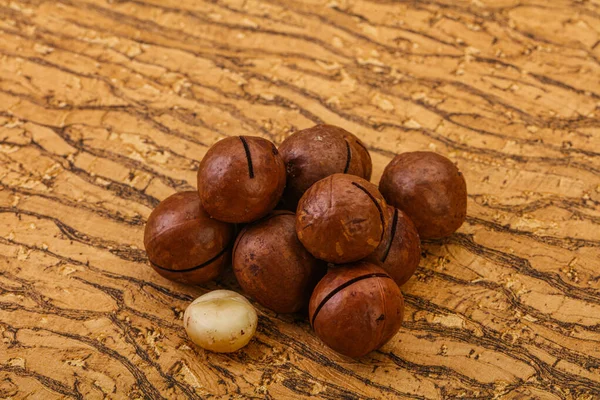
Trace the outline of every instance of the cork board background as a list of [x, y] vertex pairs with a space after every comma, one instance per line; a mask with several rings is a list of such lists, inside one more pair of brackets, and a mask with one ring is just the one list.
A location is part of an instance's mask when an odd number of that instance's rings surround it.
[[[0, 399], [120, 399], [252, 398], [395, 399], [406, 398], [599, 399], [600, 393], [600, 2], [596, 0], [403, 1], [373, 0], [130, 0], [0, 0]], [[198, 162], [212, 143], [229, 135], [260, 135], [279, 143], [292, 132], [323, 121], [354, 131], [369, 147], [374, 161], [374, 183], [395, 152], [432, 149], [451, 158], [464, 171], [470, 192], [468, 221], [449, 239], [426, 243], [420, 269], [404, 288], [408, 316], [399, 334], [385, 347], [355, 362], [337, 355], [318, 342], [301, 316], [277, 315], [259, 306], [260, 326], [255, 340], [242, 351], [229, 355], [210, 354], [190, 345], [182, 328], [182, 312], [192, 299], [212, 288], [237, 288], [231, 273], [207, 287], [187, 287], [164, 280], [149, 268], [142, 244], [144, 221], [158, 202], [176, 191], [193, 189]]]

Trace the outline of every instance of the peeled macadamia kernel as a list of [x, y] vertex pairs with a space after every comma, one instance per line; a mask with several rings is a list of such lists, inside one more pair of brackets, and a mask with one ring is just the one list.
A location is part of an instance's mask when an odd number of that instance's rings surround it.
[[199, 346], [207, 350], [226, 353], [236, 351], [248, 344], [255, 333], [257, 326], [257, 315], [255, 309], [246, 298], [235, 292], [227, 290], [215, 290], [197, 298], [188, 306], [184, 314], [184, 327], [191, 340]]

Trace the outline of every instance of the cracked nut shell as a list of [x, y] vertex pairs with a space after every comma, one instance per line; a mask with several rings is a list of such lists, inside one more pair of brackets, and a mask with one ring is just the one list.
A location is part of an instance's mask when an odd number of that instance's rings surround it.
[[286, 176], [285, 165], [274, 144], [264, 138], [249, 136], [229, 137], [218, 142], [209, 149], [200, 164], [197, 177], [198, 191], [204, 207], [210, 216], [221, 221], [232, 223], [242, 223], [251, 222], [264, 216], [274, 209], [280, 199], [284, 189]]
[[285, 208], [295, 211], [300, 198], [315, 182], [335, 173], [345, 173], [355, 175], [369, 180], [371, 176], [372, 162], [368, 151], [364, 144], [353, 134], [341, 128], [331, 125], [317, 125], [311, 128], [299, 131], [286, 138], [279, 147], [280, 153], [286, 165], [287, 183], [282, 200]]
[[295, 215], [288, 211], [275, 211], [265, 218], [245, 227], [238, 236], [233, 252], [233, 270], [240, 285], [244, 291], [264, 306], [278, 313], [291, 313], [307, 309], [308, 301], [313, 289], [326, 272], [326, 264], [322, 261], [315, 258], [304, 248], [296, 236], [295, 227]]
[[333, 174], [317, 182], [304, 194], [299, 203], [296, 218], [296, 230], [299, 239], [307, 250], [317, 258], [334, 263], [345, 263], [359, 260], [373, 253], [381, 241], [384, 228], [384, 216], [383, 211], [386, 206], [385, 201], [375, 185], [359, 177], [345, 174]]
[[377, 249], [366, 260], [377, 264], [383, 268], [394, 280], [398, 286], [401, 286], [409, 280], [416, 270], [419, 264], [421, 255], [421, 249], [419, 235], [413, 223], [404, 212], [392, 206], [388, 206], [385, 213], [386, 217], [386, 228], [383, 239]]
[[404, 300], [399, 288], [391, 277], [381, 268], [369, 262], [362, 261], [357, 263], [331, 268], [327, 274], [317, 285], [310, 300], [309, 309], [310, 322], [317, 336], [327, 345], [337, 352], [354, 358], [363, 356], [381, 347], [395, 335], [402, 323], [404, 311]]
[[164, 200], [152, 211], [145, 226], [144, 239], [144, 245], [152, 267], [161, 275], [170, 280], [188, 284], [202, 284], [217, 277], [229, 261], [230, 253], [230, 245], [233, 239], [234, 227], [229, 224], [212, 219], [204, 210], [201, 205], [200, 199], [196, 191], [187, 191], [174, 194]]
[[467, 192], [465, 179], [462, 174], [452, 162], [444, 156], [431, 152], [409, 152], [397, 155], [384, 170], [379, 186], [381, 192], [388, 203], [404, 211], [414, 223], [421, 239], [442, 238], [448, 236], [457, 230], [465, 220], [467, 207]]

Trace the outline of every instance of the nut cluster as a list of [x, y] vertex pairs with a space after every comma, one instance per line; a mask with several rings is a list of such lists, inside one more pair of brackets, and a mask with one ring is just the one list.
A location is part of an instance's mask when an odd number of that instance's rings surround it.
[[[464, 178], [453, 163], [441, 155], [429, 152], [410, 152], [397, 155], [384, 170], [379, 187], [371, 183], [372, 161], [366, 146], [349, 131], [330, 125], [319, 125], [292, 134], [278, 147], [264, 138], [244, 136], [223, 139], [211, 147], [201, 161], [198, 172], [198, 191], [177, 193], [167, 198], [151, 213], [146, 226], [144, 242], [151, 266], [165, 278], [188, 284], [203, 284], [218, 277], [231, 260], [233, 271], [242, 290], [261, 305], [277, 313], [306, 313], [317, 336], [333, 350], [350, 357], [361, 357], [385, 344], [400, 328], [404, 313], [404, 302], [400, 287], [408, 281], [419, 265], [421, 250], [420, 238], [440, 238], [450, 235], [460, 227], [466, 218], [466, 186]], [[191, 304], [186, 311], [184, 325], [193, 342], [211, 351], [235, 351], [248, 343], [256, 328], [256, 315], [253, 306], [241, 296], [228, 292], [206, 295]], [[238, 232], [235, 224], [245, 224]]]

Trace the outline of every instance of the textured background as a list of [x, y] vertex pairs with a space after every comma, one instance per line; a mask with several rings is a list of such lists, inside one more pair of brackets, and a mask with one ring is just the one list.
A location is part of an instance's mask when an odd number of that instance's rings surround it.
[[[0, 398], [29, 399], [80, 398], [283, 398], [317, 396], [325, 399], [414, 398], [599, 399], [600, 393], [600, 9], [599, 1], [522, 0], [326, 1], [242, 0], [0, 1]], [[255, 340], [242, 351], [229, 355], [208, 354], [187, 342], [180, 317], [189, 301], [211, 288], [237, 288], [230, 275], [204, 288], [186, 287], [163, 280], [148, 267], [142, 243], [143, 225], [152, 208], [174, 191], [193, 189], [198, 162], [212, 143], [228, 135], [261, 135], [279, 143], [290, 133], [320, 122], [337, 124], [357, 134], [373, 152], [375, 182], [394, 153], [420, 149], [437, 151], [453, 159], [466, 175], [469, 191], [469, 218], [462, 228], [447, 240], [428, 243], [417, 275], [403, 288], [407, 302], [407, 320], [399, 334], [383, 349], [355, 362], [339, 356], [323, 346], [300, 317], [276, 315], [259, 307], [260, 327]]]

